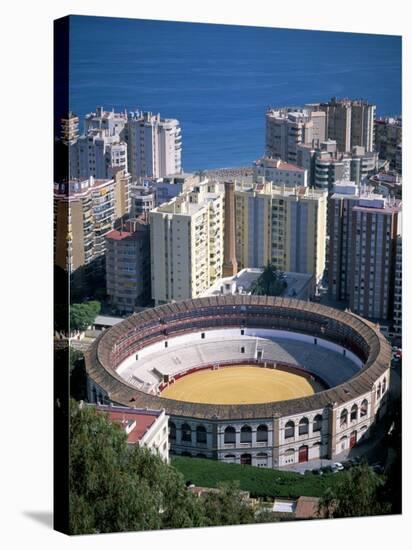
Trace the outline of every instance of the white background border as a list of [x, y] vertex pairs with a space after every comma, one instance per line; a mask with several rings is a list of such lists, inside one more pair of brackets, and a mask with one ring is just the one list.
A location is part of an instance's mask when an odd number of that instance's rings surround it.
[[[327, 3], [316, 0], [276, 4], [267, 0], [258, 0], [245, 4], [227, 0], [183, 1], [81, 0], [42, 0], [38, 2], [15, 0], [4, 5], [2, 14], [1, 53], [4, 62], [1, 77], [2, 106], [1, 211], [2, 232], [1, 291], [2, 300], [1, 323], [1, 383], [2, 428], [0, 434], [2, 527], [0, 537], [4, 548], [23, 548], [27, 546], [39, 548], [110, 548], [121, 544], [123, 548], [149, 547], [159, 544], [171, 549], [220, 547], [224, 545], [238, 549], [304, 545], [306, 549], [389, 548], [407, 535], [407, 523], [411, 518], [409, 503], [404, 499], [404, 515], [400, 517], [301, 522], [241, 527], [93, 536], [70, 538], [51, 530], [52, 486], [52, 161], [52, 19], [70, 14], [190, 21], [403, 35], [403, 97], [410, 100], [411, 63], [408, 3], [400, 0]], [[406, 454], [410, 458], [410, 420], [410, 384], [404, 380], [404, 443]], [[408, 151], [410, 132], [410, 108], [404, 101], [403, 116], [409, 128], [403, 139], [404, 151]], [[404, 177], [404, 200], [409, 204], [410, 168], [407, 153]], [[404, 494], [410, 486], [410, 475], [404, 467]], [[407, 263], [404, 259], [404, 280], [407, 284]], [[405, 319], [404, 334], [408, 334], [409, 322]], [[410, 303], [410, 291], [403, 311]], [[409, 255], [408, 241], [405, 247], [407, 259]], [[407, 233], [407, 215], [403, 232]]]

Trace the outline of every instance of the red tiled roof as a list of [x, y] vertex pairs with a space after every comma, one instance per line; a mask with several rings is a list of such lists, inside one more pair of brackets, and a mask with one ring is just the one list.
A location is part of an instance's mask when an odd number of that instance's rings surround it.
[[126, 428], [127, 422], [136, 422], [135, 426], [128, 435], [127, 440], [128, 443], [137, 443], [154, 423], [159, 415], [147, 413], [140, 411], [134, 411], [130, 409], [125, 409], [123, 412], [120, 408], [102, 407], [101, 406], [96, 409], [101, 412], [106, 412], [108, 415], [109, 422], [114, 422], [121, 425], [122, 428]]
[[318, 510], [319, 506], [319, 498], [315, 497], [308, 497], [302, 496], [298, 498], [296, 503], [295, 516], [296, 518], [303, 519], [317, 517]]

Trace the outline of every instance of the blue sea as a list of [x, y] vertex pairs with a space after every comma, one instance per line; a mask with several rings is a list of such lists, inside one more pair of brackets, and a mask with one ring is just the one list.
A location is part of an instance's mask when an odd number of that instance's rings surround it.
[[401, 115], [401, 37], [394, 36], [234, 26], [75, 16], [71, 16], [70, 74], [70, 109], [82, 117], [97, 106], [118, 110], [148, 110], [180, 121], [183, 135], [183, 167], [185, 171], [249, 165], [264, 153], [265, 127], [265, 112], [268, 106], [295, 106], [310, 102], [327, 101], [333, 96], [341, 97], [364, 98], [376, 104], [378, 115]]

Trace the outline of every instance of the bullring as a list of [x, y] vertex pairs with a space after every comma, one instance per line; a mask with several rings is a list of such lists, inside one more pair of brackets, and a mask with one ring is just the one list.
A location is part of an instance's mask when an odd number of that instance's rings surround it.
[[[243, 295], [200, 298], [162, 305], [133, 315], [101, 335], [86, 352], [89, 400], [156, 409], [165, 409], [170, 416], [170, 434], [171, 452], [184, 455], [208, 457], [226, 461], [276, 468], [321, 457], [333, 458], [369, 436], [372, 427], [385, 412], [389, 379], [391, 354], [389, 345], [375, 325], [355, 315], [313, 303], [287, 298]], [[256, 403], [199, 403], [162, 397], [162, 392], [184, 376], [188, 377], [200, 370], [231, 369], [232, 365], [286, 372], [309, 380], [318, 389], [309, 395], [285, 400], [272, 400]]]

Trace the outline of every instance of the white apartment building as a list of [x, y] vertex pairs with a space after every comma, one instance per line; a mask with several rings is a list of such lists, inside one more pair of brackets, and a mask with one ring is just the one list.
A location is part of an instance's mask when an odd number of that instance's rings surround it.
[[268, 157], [279, 158], [287, 162], [296, 163], [296, 147], [300, 144], [311, 144], [313, 137], [313, 123], [310, 118], [310, 112], [303, 110], [282, 108], [284, 109], [269, 109], [266, 114], [266, 154]]
[[149, 215], [151, 232], [152, 297], [157, 305], [168, 302], [200, 296], [214, 281], [222, 276], [224, 220], [224, 188], [222, 184], [206, 180], [189, 192], [179, 196], [151, 211]]
[[70, 176], [74, 179], [78, 179], [87, 178], [91, 176], [99, 179], [112, 178], [118, 171], [123, 170], [127, 171], [128, 167], [127, 158], [127, 144], [123, 141], [119, 141], [119, 136], [115, 135], [110, 135], [109, 130], [101, 129], [90, 129], [86, 135], [80, 136], [76, 142], [70, 146]]
[[128, 145], [128, 153], [129, 169], [134, 179], [141, 177], [148, 177], [159, 178], [182, 172], [181, 159], [181, 129], [178, 119], [162, 119], [159, 114], [155, 115], [150, 112], [141, 113], [137, 111], [128, 114], [126, 129], [126, 137]]
[[84, 119], [85, 131], [86, 135], [91, 130], [99, 129], [104, 130], [108, 133], [109, 136], [121, 136], [127, 121], [127, 113], [123, 112], [115, 113], [114, 110], [110, 111], [105, 111], [103, 107], [97, 107], [95, 112], [87, 114]]

